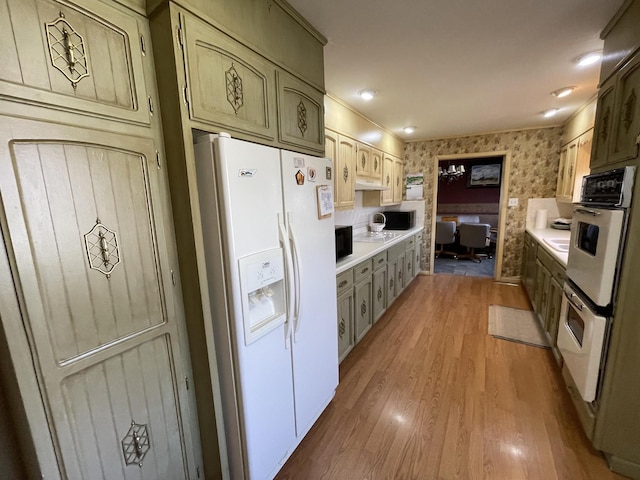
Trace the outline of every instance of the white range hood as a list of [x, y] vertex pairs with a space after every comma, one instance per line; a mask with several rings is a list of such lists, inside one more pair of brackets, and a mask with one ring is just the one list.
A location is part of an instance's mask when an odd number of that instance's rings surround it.
[[356, 179], [355, 184], [355, 191], [362, 190], [371, 190], [382, 191], [389, 190], [389, 187], [383, 186], [380, 182], [376, 182], [372, 180]]

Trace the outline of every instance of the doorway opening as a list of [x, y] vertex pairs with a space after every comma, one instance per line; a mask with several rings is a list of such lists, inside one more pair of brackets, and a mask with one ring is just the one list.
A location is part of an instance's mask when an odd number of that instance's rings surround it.
[[[486, 276], [501, 281], [504, 241], [503, 236], [508, 196], [508, 184], [511, 156], [509, 151], [495, 151], [466, 154], [436, 156], [434, 162], [432, 228], [430, 273], [446, 273], [471, 276]], [[440, 242], [436, 242], [437, 230], [438, 226], [440, 231]], [[437, 222], [455, 222], [455, 227], [450, 223], [441, 224]], [[449, 234], [442, 235], [448, 228]], [[453, 237], [449, 232], [454, 229]], [[439, 243], [443, 241], [450, 242], [446, 244]]]

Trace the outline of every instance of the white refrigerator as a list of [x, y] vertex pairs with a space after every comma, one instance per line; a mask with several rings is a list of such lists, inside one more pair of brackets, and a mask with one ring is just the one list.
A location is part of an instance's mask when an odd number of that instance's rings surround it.
[[208, 289], [213, 320], [212, 339], [206, 339], [215, 349], [221, 388], [227, 453], [231, 478], [270, 479], [274, 477], [333, 397], [338, 383], [337, 318], [335, 279], [335, 245], [332, 209], [332, 161], [233, 139], [226, 134], [200, 136], [195, 145], [198, 192], [204, 239]]

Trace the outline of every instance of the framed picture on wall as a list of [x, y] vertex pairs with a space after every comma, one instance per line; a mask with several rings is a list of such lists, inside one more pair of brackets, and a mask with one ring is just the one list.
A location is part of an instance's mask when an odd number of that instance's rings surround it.
[[470, 172], [468, 176], [468, 187], [496, 187], [500, 186], [501, 176], [501, 163], [493, 163], [489, 164], [475, 164], [470, 166]]

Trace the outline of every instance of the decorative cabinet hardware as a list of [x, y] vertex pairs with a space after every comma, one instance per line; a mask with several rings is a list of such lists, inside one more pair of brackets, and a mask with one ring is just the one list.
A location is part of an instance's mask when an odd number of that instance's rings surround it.
[[363, 274], [367, 272], [368, 272], [369, 268], [367, 267], [366, 267], [362, 269], [361, 272]]
[[348, 282], [346, 281], [348, 280], [343, 280], [343, 281], [339, 283], [338, 288], [344, 287]]
[[348, 181], [349, 175], [349, 170], [347, 166], [345, 164], [343, 171], [343, 179], [345, 183]]
[[132, 419], [131, 425], [126, 435], [121, 441], [124, 459], [127, 466], [136, 464], [141, 468], [143, 464], [143, 460], [145, 456], [151, 448], [148, 428], [146, 424], [136, 424]]
[[367, 308], [366, 303], [364, 300], [361, 305], [361, 310], [360, 308], [361, 313], [361, 317], [362, 316], [364, 317], [367, 311]]
[[97, 218], [96, 224], [88, 233], [84, 235], [85, 245], [88, 256], [90, 267], [92, 269], [98, 270], [109, 278], [113, 270], [120, 262], [120, 257], [117, 234], [116, 232], [111, 230], [104, 225]]
[[85, 45], [83, 38], [66, 20], [63, 12], [60, 12], [59, 17], [52, 22], [45, 25], [47, 39], [52, 66], [59, 70], [71, 83], [74, 89], [77, 87], [77, 83], [83, 78], [89, 76], [88, 65], [88, 58]]
[[383, 288], [379, 287], [377, 293], [377, 298], [379, 302], [382, 299], [383, 295], [382, 289]]
[[239, 109], [244, 105], [243, 90], [243, 83], [241, 78], [236, 70], [234, 65], [232, 64], [230, 68], [225, 73], [227, 100], [234, 110], [234, 111], [237, 116]]
[[342, 339], [346, 330], [346, 326], [344, 318], [341, 318], [341, 320], [339, 323], [339, 335]]
[[364, 153], [363, 153], [361, 157], [361, 165], [362, 169], [365, 169], [366, 165], [366, 157]]
[[308, 127], [307, 124], [307, 110], [302, 100], [301, 99], [297, 107], [297, 111], [298, 127], [303, 137]]
[[603, 141], [607, 142], [606, 141], [608, 137], [609, 129], [610, 113], [611, 115], [610, 107], [607, 107], [606, 111], [605, 112], [602, 117], [599, 133]]
[[627, 132], [628, 132], [633, 122], [634, 112], [635, 111], [636, 99], [635, 89], [632, 89], [628, 98], [624, 105], [623, 120], [623, 124]]
[[389, 186], [390, 184], [390, 176], [391, 175], [387, 174], [386, 179], [386, 185]]
[[390, 279], [389, 284], [390, 289], [393, 289], [394, 287], [394, 280], [392, 279]]

